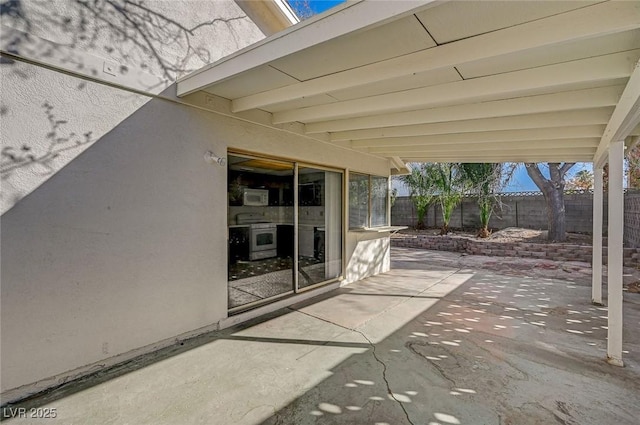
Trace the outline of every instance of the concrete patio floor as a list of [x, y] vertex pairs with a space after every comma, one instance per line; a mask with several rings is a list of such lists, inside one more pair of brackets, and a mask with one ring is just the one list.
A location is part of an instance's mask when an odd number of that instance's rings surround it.
[[640, 294], [625, 293], [624, 369], [605, 363], [607, 311], [590, 304], [590, 280], [576, 272], [572, 281], [538, 276], [535, 269], [497, 272], [481, 266], [497, 259], [440, 252], [393, 248], [391, 273], [372, 277], [244, 325], [189, 340], [184, 345], [150, 355], [102, 375], [22, 405], [56, 408], [56, 419], [14, 418], [6, 423], [69, 424], [419, 424], [637, 424], [640, 411]]

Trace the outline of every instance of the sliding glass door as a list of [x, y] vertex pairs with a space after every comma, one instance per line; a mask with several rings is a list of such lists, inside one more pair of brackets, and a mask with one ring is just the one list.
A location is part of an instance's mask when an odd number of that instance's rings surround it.
[[298, 288], [303, 288], [340, 277], [342, 270], [342, 223], [343, 173], [304, 166], [298, 166]]
[[294, 293], [294, 163], [250, 156], [229, 154], [228, 160], [228, 306], [231, 311], [241, 310]]
[[343, 176], [341, 172], [302, 165], [294, 162], [243, 154], [230, 154], [228, 160], [228, 305], [231, 313], [241, 312], [276, 300], [312, 286], [328, 282], [342, 276], [343, 195]]

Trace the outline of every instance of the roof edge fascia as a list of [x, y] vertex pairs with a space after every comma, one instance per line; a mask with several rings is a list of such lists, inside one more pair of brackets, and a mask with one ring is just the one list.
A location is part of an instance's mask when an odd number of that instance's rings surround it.
[[[209, 85], [221, 82], [247, 71], [286, 56], [335, 38], [367, 28], [375, 27], [384, 23], [442, 3], [448, 0], [398, 1], [380, 2], [373, 0], [352, 0], [281, 31], [178, 79], [178, 96], [182, 97]], [[269, 49], [264, 48], [269, 45]]]
[[249, 0], [235, 0], [236, 3], [258, 27], [266, 36], [272, 35], [300, 22], [299, 18], [285, 0], [265, 0], [261, 1]]

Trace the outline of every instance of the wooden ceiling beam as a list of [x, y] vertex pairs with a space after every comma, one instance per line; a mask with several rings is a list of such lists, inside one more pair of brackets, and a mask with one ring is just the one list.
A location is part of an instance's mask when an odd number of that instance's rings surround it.
[[414, 1], [382, 2], [361, 1], [347, 2], [337, 7], [333, 12], [291, 27], [285, 30], [200, 69], [178, 80], [177, 87], [177, 95], [181, 97], [216, 83], [284, 57], [347, 34], [376, 26], [397, 18], [409, 15], [441, 3], [433, 0]]
[[608, 151], [610, 143], [623, 140], [634, 131], [635, 127], [640, 124], [640, 61], [638, 61], [606, 128], [601, 139], [598, 149], [593, 159], [596, 166], [600, 167], [608, 157]]
[[380, 147], [397, 148], [416, 146], [426, 146], [460, 144], [476, 144], [487, 145], [504, 142], [511, 143], [525, 141], [529, 142], [554, 140], [561, 144], [563, 140], [571, 139], [600, 138], [605, 126], [584, 126], [578, 127], [526, 130], [514, 130], [449, 134], [422, 136], [399, 137], [380, 139], [372, 139], [356, 140], [351, 142], [351, 148], [376, 148]]
[[266, 107], [271, 105], [391, 79], [409, 76], [433, 70], [453, 67], [457, 65], [539, 48], [631, 30], [640, 27], [640, 8], [633, 2], [607, 2], [580, 9], [469, 38], [413, 53], [306, 81], [236, 99], [232, 103], [234, 112]]
[[556, 153], [552, 155], [546, 155], [538, 153], [521, 153], [516, 153], [501, 155], [470, 156], [453, 153], [448, 155], [414, 155], [402, 156], [403, 160], [408, 163], [415, 162], [456, 162], [479, 163], [495, 163], [518, 162], [591, 162], [593, 155], [576, 153], [564, 154]]
[[388, 112], [407, 111], [423, 108], [455, 105], [521, 97], [560, 91], [626, 82], [640, 56], [640, 49], [567, 62], [484, 77], [357, 99], [277, 112], [273, 114], [273, 124], [279, 124], [298, 121], [305, 123], [345, 117], [354, 117]]
[[508, 117], [424, 124], [408, 126], [386, 127], [373, 129], [355, 130], [334, 133], [330, 134], [330, 140], [334, 142], [353, 140], [433, 135], [457, 133], [495, 131], [535, 129], [548, 129], [565, 127], [588, 126], [603, 126], [607, 124], [614, 109], [609, 107], [607, 108], [596, 108], [587, 110], [533, 114]]
[[354, 118], [309, 123], [305, 125], [305, 132], [311, 134], [377, 128], [385, 127], [414, 125], [445, 122], [454, 122], [468, 120], [520, 116], [526, 119], [526, 115], [538, 113], [554, 113], [608, 107], [613, 111], [624, 89], [624, 85], [606, 85], [598, 88], [565, 91], [556, 93], [477, 103], [435, 108], [423, 109], [405, 112], [391, 113]]
[[499, 155], [504, 152], [529, 151], [536, 151], [540, 153], [545, 153], [561, 151], [580, 151], [584, 152], [591, 151], [594, 153], [598, 146], [598, 138], [586, 138], [584, 139], [571, 139], [564, 141], [551, 140], [543, 142], [539, 141], [529, 141], [489, 144], [453, 144], [447, 145], [425, 146], [384, 147], [376, 148], [367, 148], [366, 152], [376, 155], [385, 156], [393, 154], [400, 156], [404, 156], [416, 153], [434, 153], [432, 154], [457, 152], [463, 155], [486, 155], [488, 151]]

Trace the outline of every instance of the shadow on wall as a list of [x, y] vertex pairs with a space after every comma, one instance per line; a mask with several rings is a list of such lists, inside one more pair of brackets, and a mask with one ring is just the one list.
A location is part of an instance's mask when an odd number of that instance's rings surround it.
[[[142, 105], [149, 99], [130, 101], [135, 95], [122, 92], [113, 104], [106, 107], [105, 113], [87, 114], [87, 110], [105, 107], [103, 95], [106, 89], [97, 88], [84, 79], [67, 79], [62, 85], [57, 82], [63, 77], [48, 73], [50, 80], [44, 83], [38, 80], [46, 72], [45, 68], [28, 66], [16, 59], [24, 58], [57, 66], [90, 78], [105, 79], [157, 94], [169, 87], [175, 79], [263, 37], [243, 12], [231, 2], [201, 2], [200, 7], [176, 7], [176, 2], [146, 2], [139, 0], [103, 0], [99, 1], [61, 0], [54, 3], [44, 1], [0, 0], [0, 16], [3, 25], [0, 64], [3, 82], [3, 95], [0, 101], [0, 116], [3, 121], [2, 148], [0, 155], [0, 175], [3, 185], [2, 213], [7, 210]], [[215, 18], [203, 20], [202, 15]], [[166, 93], [173, 96], [176, 90]]]
[[225, 233], [218, 230], [225, 225], [226, 209], [219, 210], [219, 199], [226, 198], [226, 168], [212, 166], [204, 161], [203, 152], [212, 149], [226, 150], [226, 146], [216, 147], [210, 142], [213, 134], [226, 141], [230, 136], [224, 132], [235, 126], [205, 112], [154, 98], [132, 114], [2, 216], [1, 264], [2, 276], [2, 391], [13, 389], [214, 323], [226, 315], [226, 274]]
[[[107, 0], [97, 1], [67, 0], [53, 8], [49, 2], [26, 2], [22, 0], [6, 0], [0, 4], [0, 13], [3, 23], [24, 33], [14, 35], [5, 42], [8, 52], [16, 54], [35, 54], [40, 57], [53, 56], [55, 51], [23, 51], [30, 48], [29, 33], [36, 33], [43, 28], [61, 38], [60, 42], [66, 47], [101, 52], [107, 57], [125, 60], [122, 66], [131, 65], [146, 68], [152, 73], [164, 76], [169, 81], [197, 69], [219, 58], [219, 53], [211, 51], [210, 35], [222, 35], [214, 28], [221, 23], [231, 36], [225, 43], [232, 42], [232, 52], [242, 47], [242, 42], [236, 35], [231, 23], [248, 19], [238, 7], [236, 16], [225, 16], [207, 20], [200, 19], [196, 24], [185, 24], [189, 17], [168, 2], [153, 2], [152, 6], [140, 0]], [[76, 63], [77, 70], [83, 70], [84, 64]], [[223, 8], [217, 8], [215, 12], [222, 12]], [[93, 73], [103, 72], [94, 68]]]
[[360, 240], [359, 238], [367, 234], [358, 235], [352, 255], [347, 257], [351, 259], [347, 265], [346, 276], [347, 282], [352, 282], [388, 270], [390, 258], [390, 243], [388, 238], [380, 238], [379, 234], [375, 233], [373, 239], [366, 239]]
[[[14, 146], [6, 146], [2, 148], [0, 163], [0, 173], [2, 179], [9, 178], [13, 171], [21, 167], [32, 165], [40, 165], [45, 174], [51, 174], [56, 171], [51, 165], [52, 160], [58, 158], [60, 154], [68, 150], [72, 150], [82, 145], [93, 143], [92, 131], [88, 131], [81, 135], [77, 135], [74, 131], [68, 131], [65, 127], [68, 122], [67, 120], [58, 119], [55, 114], [54, 107], [46, 100], [41, 106], [49, 126], [49, 130], [44, 137], [47, 142], [43, 150], [37, 150], [28, 143], [22, 144], [19, 148]], [[6, 107], [0, 108], [0, 116], [6, 115]]]

